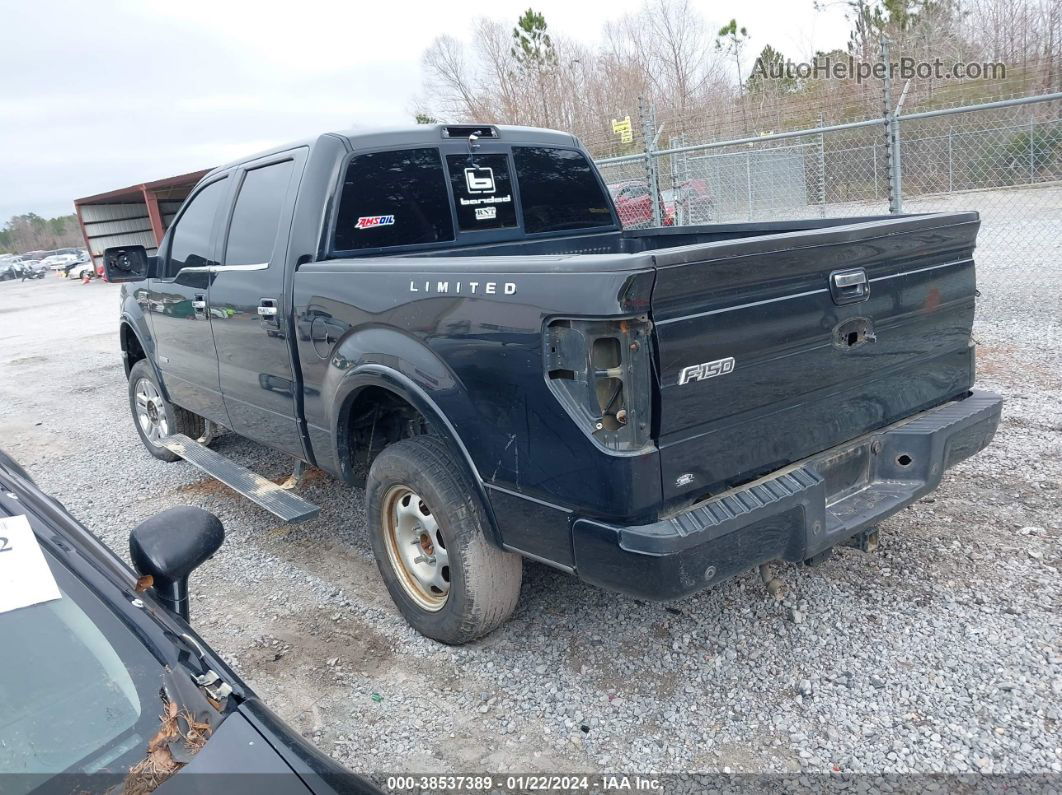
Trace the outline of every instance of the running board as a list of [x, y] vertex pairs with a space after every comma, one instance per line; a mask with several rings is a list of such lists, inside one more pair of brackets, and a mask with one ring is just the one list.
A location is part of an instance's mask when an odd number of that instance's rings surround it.
[[251, 471], [182, 434], [177, 434], [161, 438], [160, 444], [204, 472], [276, 516], [285, 522], [290, 523], [305, 521], [319, 516], [320, 508], [302, 499], [290, 491], [260, 475]]

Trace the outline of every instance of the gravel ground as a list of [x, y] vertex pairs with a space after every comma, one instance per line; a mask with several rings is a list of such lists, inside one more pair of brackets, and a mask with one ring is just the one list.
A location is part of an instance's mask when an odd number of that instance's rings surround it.
[[[313, 471], [301, 493], [323, 508], [320, 519], [289, 527], [182, 463], [164, 464], [144, 453], [130, 420], [117, 345], [117, 287], [57, 280], [0, 283], [0, 442], [76, 515], [124, 557], [129, 529], [146, 516], [179, 502], [200, 505], [220, 515], [228, 531], [227, 544], [193, 577], [193, 621], [201, 632], [284, 718], [350, 768], [369, 773], [436, 772], [700, 771], [1062, 772], [1062, 577], [1062, 363], [1058, 335], [1062, 273], [1055, 262], [1034, 281], [1008, 268], [981, 268], [980, 384], [1008, 395], [1001, 431], [991, 448], [948, 473], [939, 491], [884, 523], [879, 553], [843, 549], [821, 568], [781, 567], [785, 601], [774, 601], [753, 573], [678, 603], [653, 604], [605, 593], [543, 566], [526, 564], [521, 604], [511, 622], [487, 638], [457, 650], [414, 634], [393, 608], [373, 563], [364, 525], [363, 495]], [[282, 478], [290, 469], [284, 457], [230, 434], [218, 439], [216, 450], [269, 477]]]

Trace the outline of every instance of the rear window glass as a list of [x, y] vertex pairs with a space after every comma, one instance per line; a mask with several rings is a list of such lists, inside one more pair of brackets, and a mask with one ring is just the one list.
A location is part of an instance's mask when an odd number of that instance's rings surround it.
[[469, 231], [517, 226], [516, 212], [512, 192], [508, 156], [503, 154], [470, 156], [464, 155], [448, 155], [446, 159], [456, 205], [458, 224], [461, 231]]
[[348, 166], [338, 212], [334, 246], [338, 251], [450, 241], [455, 238], [441, 158], [437, 148], [412, 149], [369, 153], [355, 156]]
[[610, 226], [614, 223], [609, 202], [600, 186], [591, 166], [584, 156], [577, 151], [545, 147], [513, 147], [513, 153], [524, 218], [525, 232], [532, 233]]

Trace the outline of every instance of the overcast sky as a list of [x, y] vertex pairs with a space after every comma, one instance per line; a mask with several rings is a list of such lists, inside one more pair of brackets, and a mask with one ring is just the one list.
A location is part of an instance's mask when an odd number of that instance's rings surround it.
[[[73, 198], [216, 165], [270, 146], [333, 129], [411, 123], [414, 100], [421, 90], [420, 55], [436, 36], [445, 33], [469, 40], [470, 20], [482, 15], [512, 23], [529, 4], [544, 13], [551, 31], [591, 43], [599, 40], [602, 22], [640, 8], [643, 0], [492, 0], [488, 2], [330, 2], [318, 0], [279, 3], [220, 0], [12, 0], [4, 4], [0, 54], [0, 221], [29, 210], [48, 217], [71, 212]], [[711, 28], [718, 28], [733, 14], [749, 29], [751, 54], [770, 43], [795, 59], [844, 44], [847, 36], [842, 2], [831, 3], [827, 12], [815, 12], [812, 0], [744, 0], [739, 5], [692, 0]]]

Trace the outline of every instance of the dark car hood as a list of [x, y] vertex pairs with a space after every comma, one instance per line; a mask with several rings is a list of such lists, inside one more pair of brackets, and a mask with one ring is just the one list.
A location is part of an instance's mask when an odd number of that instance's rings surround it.
[[[378, 794], [380, 790], [346, 770], [302, 739], [300, 735], [269, 710], [187, 623], [165, 609], [148, 593], [137, 593], [135, 574], [55, 499], [41, 491], [19, 464], [0, 450], [0, 516], [25, 515], [42, 547], [59, 559], [122, 620], [158, 662], [160, 689], [159, 714], [163, 714], [170, 701], [208, 727], [209, 738], [196, 752], [183, 752], [182, 767], [154, 790], [163, 793], [252, 793], [258, 795], [292, 792]], [[232, 689], [227, 698], [216, 688], [223, 683]], [[212, 687], [200, 687], [197, 677]]]
[[227, 717], [189, 763], [155, 790], [159, 795], [187, 795], [223, 792], [227, 795], [276, 795], [310, 791], [276, 751], [256, 730], [244, 715], [237, 711]]

